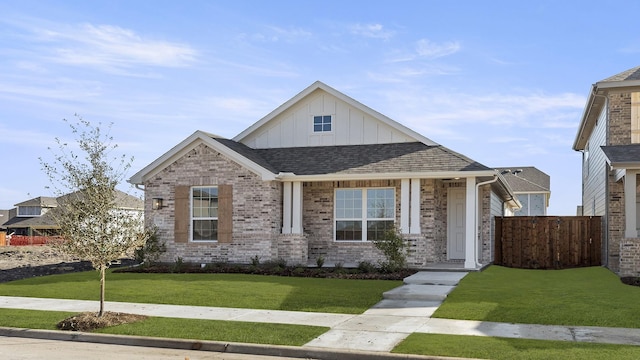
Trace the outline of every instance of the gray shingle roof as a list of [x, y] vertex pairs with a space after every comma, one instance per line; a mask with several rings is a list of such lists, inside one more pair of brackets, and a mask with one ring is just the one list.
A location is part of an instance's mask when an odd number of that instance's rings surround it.
[[[502, 174], [505, 179], [514, 192], [529, 192], [550, 191], [550, 176], [534, 167], [528, 166], [526, 167], [513, 167], [505, 168], [507, 167], [497, 168]], [[515, 175], [513, 171], [518, 171]]]
[[36, 206], [46, 208], [56, 207], [57, 205], [57, 201], [55, 197], [45, 197], [41, 196], [41, 197], [34, 198], [17, 204], [14, 204], [14, 206]]
[[626, 145], [606, 146], [601, 147], [606, 156], [611, 164], [622, 163], [640, 163], [640, 144], [630, 144]]
[[22, 217], [16, 216], [11, 219], [3, 224], [4, 227], [19, 228], [47, 229], [54, 228], [58, 228], [57, 222], [55, 221], [54, 216], [56, 209], [54, 208], [48, 211], [41, 216], [33, 217]]
[[440, 145], [434, 146], [429, 146], [419, 142], [381, 144], [333, 146], [281, 148], [265, 149], [253, 149], [232, 140], [215, 138], [219, 142], [276, 174], [282, 172], [289, 172], [298, 175], [351, 174], [406, 172], [480, 171], [491, 169], [467, 157]]
[[640, 80], [640, 66], [627, 70], [600, 81], [601, 82], [614, 82], [619, 81], [636, 80]]

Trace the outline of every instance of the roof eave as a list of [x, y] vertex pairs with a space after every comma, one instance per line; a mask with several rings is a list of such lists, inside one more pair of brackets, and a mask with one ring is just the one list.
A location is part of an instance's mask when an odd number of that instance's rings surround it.
[[607, 161], [609, 165], [612, 170], [616, 170], [620, 169], [625, 170], [629, 169], [632, 170], [636, 170], [640, 169], [640, 162], [609, 162], [609, 160], [607, 160]]
[[589, 93], [587, 102], [583, 111], [574, 143], [572, 148], [576, 151], [584, 150], [590, 134], [595, 124], [595, 120], [592, 115], [594, 106], [596, 106], [596, 116], [600, 115], [598, 109], [604, 104], [599, 104], [595, 99], [601, 94], [598, 94], [598, 88], [597, 84], [593, 84]]
[[460, 179], [468, 177], [476, 177], [491, 176], [495, 175], [495, 170], [479, 170], [475, 171], [453, 171], [431, 172], [402, 172], [380, 173], [338, 173], [322, 174], [300, 175], [292, 173], [281, 173], [276, 176], [277, 180], [286, 181], [335, 181], [358, 180], [393, 180], [414, 178], [427, 179]]
[[127, 181], [132, 184], [137, 185], [143, 185], [145, 181], [165, 168], [201, 143], [203, 143], [224, 155], [233, 161], [239, 164], [258, 175], [264, 180], [275, 180], [276, 175], [270, 171], [241, 155], [217, 141], [213, 140], [214, 135], [198, 130], [150, 164], [135, 174]]

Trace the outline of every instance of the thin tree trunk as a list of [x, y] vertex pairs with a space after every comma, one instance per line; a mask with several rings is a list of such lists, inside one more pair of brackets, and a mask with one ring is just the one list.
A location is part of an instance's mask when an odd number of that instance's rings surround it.
[[102, 317], [104, 312], [105, 287], [105, 280], [106, 268], [104, 265], [100, 266], [100, 308], [99, 312], [98, 317]]

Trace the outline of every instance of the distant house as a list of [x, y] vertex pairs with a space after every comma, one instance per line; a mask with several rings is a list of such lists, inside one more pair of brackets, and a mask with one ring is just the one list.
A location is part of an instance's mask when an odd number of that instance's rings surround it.
[[249, 263], [257, 257], [263, 261], [283, 259], [290, 264], [314, 264], [317, 258], [323, 258], [326, 264], [356, 265], [363, 261], [376, 262], [384, 258], [371, 241], [380, 239], [387, 230], [396, 228], [410, 244], [409, 266], [418, 268], [440, 263], [454, 264], [471, 270], [492, 262], [493, 246], [492, 225], [494, 216], [502, 216], [506, 208], [512, 211], [520, 206], [515, 194], [501, 173], [443, 146], [387, 117], [321, 82], [316, 82], [230, 140], [198, 130], [134, 175], [129, 181], [145, 188], [145, 220], [158, 227], [160, 239], [165, 242], [167, 251], [161, 260], [172, 262], [178, 257], [188, 262], [203, 263], [224, 262]]
[[[0, 217], [0, 228], [9, 234], [29, 236], [54, 236], [59, 234], [59, 227], [55, 220], [55, 213], [60, 200], [68, 194], [58, 198], [50, 197], [38, 197], [13, 205], [16, 207], [7, 211], [7, 217]], [[117, 191], [116, 202], [118, 209], [139, 211], [143, 211], [143, 204], [142, 200], [118, 190]]]
[[546, 216], [551, 193], [550, 188], [550, 176], [535, 167], [528, 166], [524, 167], [520, 167], [499, 168], [497, 169], [504, 177], [517, 197], [522, 207], [513, 213], [514, 216]]
[[592, 85], [572, 149], [582, 152], [582, 211], [585, 216], [603, 216], [604, 240], [603, 261], [609, 268], [622, 276], [640, 276], [640, 209], [640, 198], [638, 194], [638, 173], [640, 173], [640, 67], [635, 67], [600, 81]]

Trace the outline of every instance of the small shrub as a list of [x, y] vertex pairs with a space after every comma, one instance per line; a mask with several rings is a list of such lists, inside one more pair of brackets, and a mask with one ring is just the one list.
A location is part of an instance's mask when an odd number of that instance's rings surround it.
[[134, 250], [134, 253], [136, 261], [145, 265], [145, 266], [149, 266], [157, 263], [162, 253], [166, 253], [166, 247], [165, 243], [160, 241], [157, 227], [152, 227], [145, 230], [148, 233], [147, 240], [144, 245]]
[[381, 239], [373, 240], [373, 242], [377, 249], [383, 252], [386, 260], [380, 263], [381, 271], [386, 272], [394, 272], [405, 268], [406, 266], [407, 243], [396, 228], [393, 228], [386, 231]]
[[255, 255], [255, 256], [251, 258], [251, 264], [252, 266], [257, 267], [260, 265], [260, 259], [258, 255]]
[[324, 264], [325, 259], [324, 258], [321, 254], [316, 260], [316, 264], [318, 268], [322, 268]]
[[182, 257], [177, 257], [174, 263], [172, 268], [172, 272], [177, 273], [184, 271], [185, 265]]
[[372, 263], [368, 261], [361, 261], [358, 265], [358, 271], [361, 273], [368, 273], [366, 274], [372, 273], [376, 273], [378, 270], [376, 266]]

